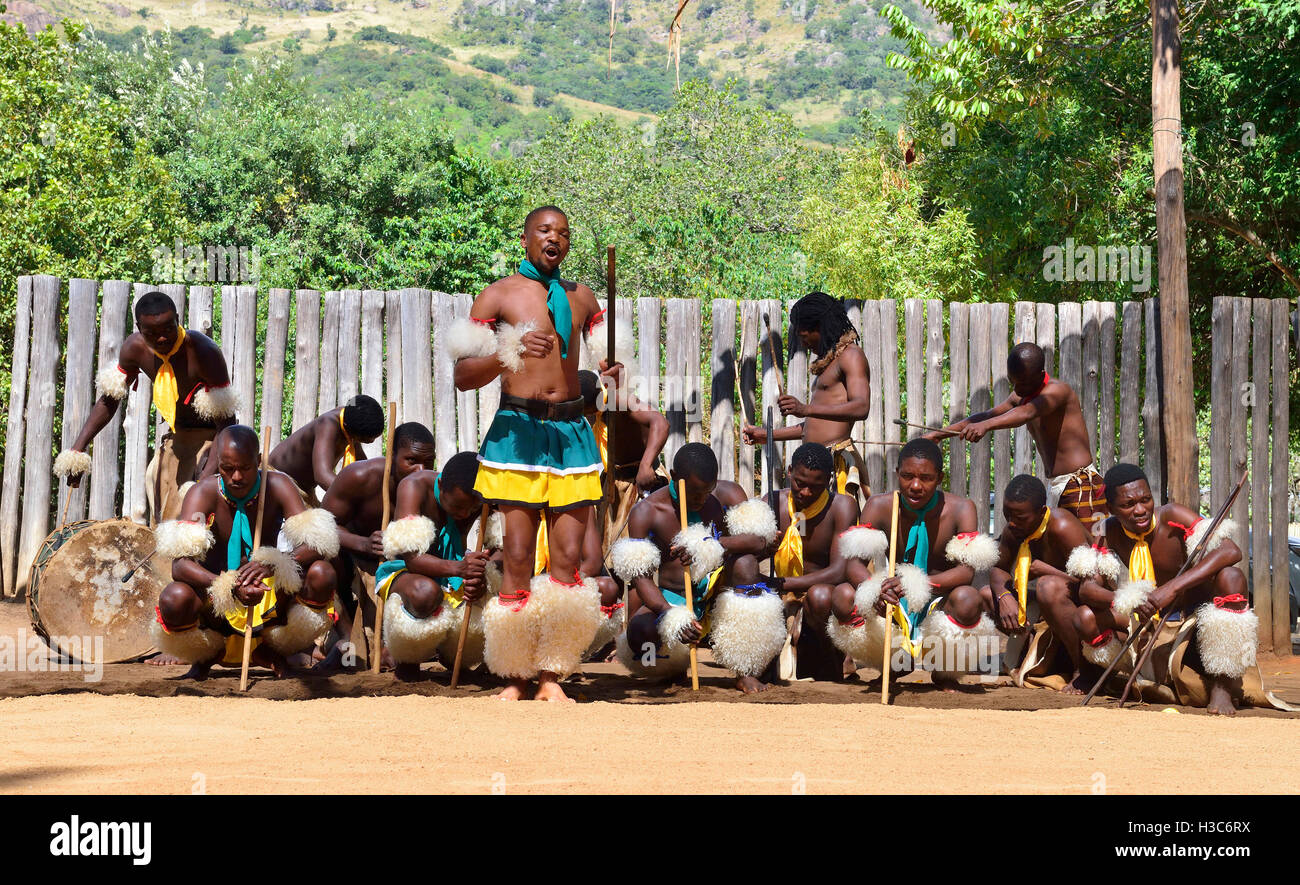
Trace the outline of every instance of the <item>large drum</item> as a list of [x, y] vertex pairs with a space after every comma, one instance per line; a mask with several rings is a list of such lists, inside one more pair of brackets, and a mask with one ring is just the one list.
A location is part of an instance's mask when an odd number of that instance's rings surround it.
[[[116, 663], [136, 660], [154, 651], [149, 629], [160, 592], [171, 579], [171, 560], [156, 553], [154, 533], [148, 528], [125, 519], [73, 522], [47, 536], [31, 568], [27, 604], [33, 627], [55, 651], [72, 656], [58, 645], [59, 637], [78, 637], [83, 648], [78, 657], [88, 663]], [[103, 637], [102, 661], [97, 661], [95, 637]]]

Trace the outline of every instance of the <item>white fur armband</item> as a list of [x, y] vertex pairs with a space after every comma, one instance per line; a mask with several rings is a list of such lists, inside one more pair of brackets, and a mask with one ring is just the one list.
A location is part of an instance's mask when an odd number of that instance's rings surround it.
[[[1237, 525], [1233, 520], [1225, 518], [1220, 523], [1212, 536], [1206, 541], [1201, 555], [1207, 555], [1219, 546], [1225, 540], [1230, 540], [1237, 530]], [[1193, 524], [1192, 528], [1185, 540], [1185, 549], [1189, 557], [1209, 531], [1212, 520], [1203, 518]]]
[[722, 546], [712, 535], [711, 526], [704, 524], [694, 524], [679, 532], [672, 541], [672, 545], [685, 548], [691, 558], [690, 571], [696, 580], [711, 574], [723, 565], [724, 551]]
[[116, 364], [104, 368], [98, 372], [95, 381], [97, 397], [120, 401], [126, 398], [128, 392], [127, 383], [127, 375]]
[[385, 557], [390, 560], [402, 558], [403, 554], [422, 554], [434, 543], [437, 532], [436, 527], [432, 520], [422, 515], [414, 515], [391, 521], [383, 534], [383, 548]]
[[530, 321], [515, 326], [504, 323], [500, 323], [496, 335], [498, 346], [497, 351], [498, 358], [505, 370], [515, 374], [522, 370], [523, 363], [523, 354], [525, 349], [521, 339], [528, 333], [536, 330], [536, 324]]
[[305, 546], [327, 559], [331, 559], [338, 555], [340, 544], [337, 524], [334, 515], [329, 511], [322, 508], [309, 508], [284, 520], [282, 529], [286, 538], [293, 547]]
[[487, 522], [484, 540], [484, 550], [501, 550], [504, 546], [504, 515], [499, 511], [495, 511], [490, 514]]
[[986, 571], [997, 563], [1000, 555], [998, 541], [989, 535], [978, 532], [966, 532], [955, 535], [945, 547], [945, 553], [949, 560], [972, 568], [977, 573]]
[[1203, 667], [1207, 675], [1240, 678], [1256, 661], [1258, 638], [1258, 617], [1252, 610], [1221, 608], [1208, 601], [1197, 608], [1197, 643]]
[[208, 599], [213, 611], [217, 616], [222, 617], [236, 612], [243, 607], [234, 597], [233, 591], [237, 578], [237, 570], [230, 570], [221, 573], [208, 588]]
[[198, 391], [193, 398], [193, 408], [200, 417], [206, 420], [215, 420], [235, 416], [241, 405], [239, 397], [232, 385], [228, 384], [222, 387], [210, 388], [206, 387]]
[[1071, 551], [1066, 563], [1066, 571], [1070, 576], [1081, 579], [1092, 578], [1098, 571], [1097, 567], [1098, 551], [1086, 544], [1078, 546]]
[[[601, 318], [591, 325], [587, 333], [586, 340], [593, 362], [597, 365], [608, 358], [608, 339], [607, 314], [602, 313]], [[625, 323], [618, 326], [615, 331], [616, 358], [621, 356], [624, 364], [633, 358], [634, 342], [631, 328]]]
[[497, 335], [490, 324], [480, 322], [470, 318], [461, 318], [454, 321], [445, 334], [446, 352], [453, 362], [463, 358], [491, 356], [497, 352], [498, 346]]
[[659, 548], [649, 540], [630, 538], [622, 538], [615, 542], [610, 551], [610, 561], [611, 569], [623, 582], [629, 582], [637, 578], [650, 576], [660, 565], [661, 559]]
[[1155, 591], [1155, 585], [1148, 581], [1123, 581], [1119, 586], [1113, 597], [1111, 608], [1115, 614], [1117, 622], [1121, 623], [1127, 620], [1136, 609], [1146, 602], [1151, 592]]
[[770, 506], [762, 499], [750, 499], [728, 509], [725, 515], [725, 521], [729, 535], [753, 535], [762, 538], [766, 544], [771, 544], [780, 535], [779, 524]]
[[681, 638], [683, 630], [689, 627], [694, 619], [689, 609], [681, 605], [673, 605], [660, 617], [657, 628], [660, 638], [667, 651], [684, 644]]
[[203, 557], [214, 544], [214, 536], [205, 522], [197, 522], [185, 520], [170, 520], [161, 523], [155, 530], [155, 545], [157, 553], [169, 559], [191, 558], [196, 559]]
[[1097, 573], [1108, 579], [1112, 584], [1117, 586], [1121, 578], [1127, 571], [1125, 567], [1113, 553], [1105, 550], [1098, 550], [1096, 556], [1095, 568]]
[[[907, 602], [909, 610], [914, 613], [921, 611], [929, 604], [933, 596], [933, 590], [926, 572], [915, 566], [907, 563], [901, 563], [896, 566], [896, 575], [900, 581], [901, 595]], [[883, 583], [887, 577], [887, 573], [882, 570], [860, 584], [855, 594], [855, 604], [864, 616], [875, 604], [880, 595]]]
[[839, 554], [846, 559], [857, 559], [869, 564], [875, 562], [888, 552], [888, 539], [883, 531], [863, 525], [857, 525], [840, 534], [839, 539]]
[[250, 560], [270, 567], [274, 573], [276, 592], [278, 596], [293, 596], [301, 589], [302, 579], [301, 569], [297, 561], [287, 554], [274, 547], [263, 546], [254, 551], [250, 556]]
[[73, 450], [64, 450], [59, 453], [54, 462], [53, 469], [54, 475], [63, 478], [88, 474], [91, 470], [92, 462], [91, 456], [87, 453]]

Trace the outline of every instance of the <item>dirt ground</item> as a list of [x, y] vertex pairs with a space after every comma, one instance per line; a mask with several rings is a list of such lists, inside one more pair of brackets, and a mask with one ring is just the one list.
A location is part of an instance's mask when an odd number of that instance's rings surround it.
[[[565, 685], [579, 705], [507, 704], [491, 699], [498, 683], [474, 672], [452, 696], [444, 669], [428, 664], [423, 682], [401, 683], [386, 674], [278, 679], [259, 669], [247, 695], [239, 696], [237, 670], [219, 670], [203, 684], [175, 679], [185, 669], [141, 664], [107, 665], [96, 682], [80, 672], [0, 672], [0, 715], [15, 739], [0, 761], [0, 792], [91, 793], [357, 793], [890, 793], [1235, 793], [1300, 791], [1300, 760], [1294, 754], [1296, 714], [1250, 709], [1227, 721], [1190, 708], [1137, 707], [1120, 711], [1110, 699], [1080, 709], [1078, 700], [1040, 689], [973, 685], [958, 695], [936, 691], [923, 673], [903, 679], [890, 707], [880, 705], [878, 683], [794, 683], [744, 697], [704, 654], [699, 693], [686, 686], [654, 687], [628, 679], [617, 664], [591, 665]], [[1267, 687], [1293, 703], [1300, 702], [1300, 658], [1260, 660]], [[22, 606], [0, 603], [0, 634], [20, 638], [31, 631]], [[905, 774], [889, 777], [875, 754], [880, 746], [905, 747]], [[1273, 744], [1277, 754], [1242, 751]]]

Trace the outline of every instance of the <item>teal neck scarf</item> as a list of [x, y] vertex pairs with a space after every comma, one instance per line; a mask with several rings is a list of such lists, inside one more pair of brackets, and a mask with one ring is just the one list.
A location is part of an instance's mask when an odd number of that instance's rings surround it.
[[[687, 524], [700, 524], [704, 522], [699, 511], [695, 511], [687, 510]], [[670, 482], [668, 486], [675, 509], [680, 510], [678, 503], [678, 496], [676, 482]]]
[[[439, 482], [439, 478], [435, 478], [435, 499], [444, 516], [444, 523], [439, 528], [435, 539], [433, 551], [438, 558], [450, 561], [463, 560], [466, 550], [464, 539], [454, 519], [441, 502]], [[438, 579], [438, 582], [453, 590], [459, 590], [463, 579], [457, 577]]]
[[227, 490], [223, 478], [219, 477], [219, 488], [223, 497], [234, 509], [231, 531], [227, 548], [227, 569], [236, 569], [240, 567], [246, 553], [251, 554], [253, 546], [252, 530], [247, 511], [247, 505], [258, 493], [261, 483], [261, 472], [259, 472], [257, 479], [248, 495], [241, 499], [234, 498]]
[[525, 259], [519, 264], [519, 273], [526, 278], [546, 285], [548, 290], [547, 307], [554, 327], [561, 340], [560, 354], [562, 359], [567, 358], [572, 327], [572, 315], [567, 294], [561, 284], [558, 269], [552, 276], [544, 276], [529, 260]]
[[925, 522], [927, 514], [940, 502], [940, 492], [936, 491], [928, 503], [919, 510], [913, 510], [906, 502], [905, 498], [900, 494], [899, 499], [901, 505], [916, 517], [915, 521], [909, 531], [903, 560], [914, 565], [928, 572], [929, 548], [929, 542], [928, 531]]

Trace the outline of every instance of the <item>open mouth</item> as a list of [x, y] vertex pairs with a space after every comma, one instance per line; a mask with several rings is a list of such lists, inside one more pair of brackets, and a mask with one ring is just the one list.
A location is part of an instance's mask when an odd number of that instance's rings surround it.
[[557, 246], [549, 245], [542, 249], [543, 254], [549, 258], [559, 258], [560, 252]]

